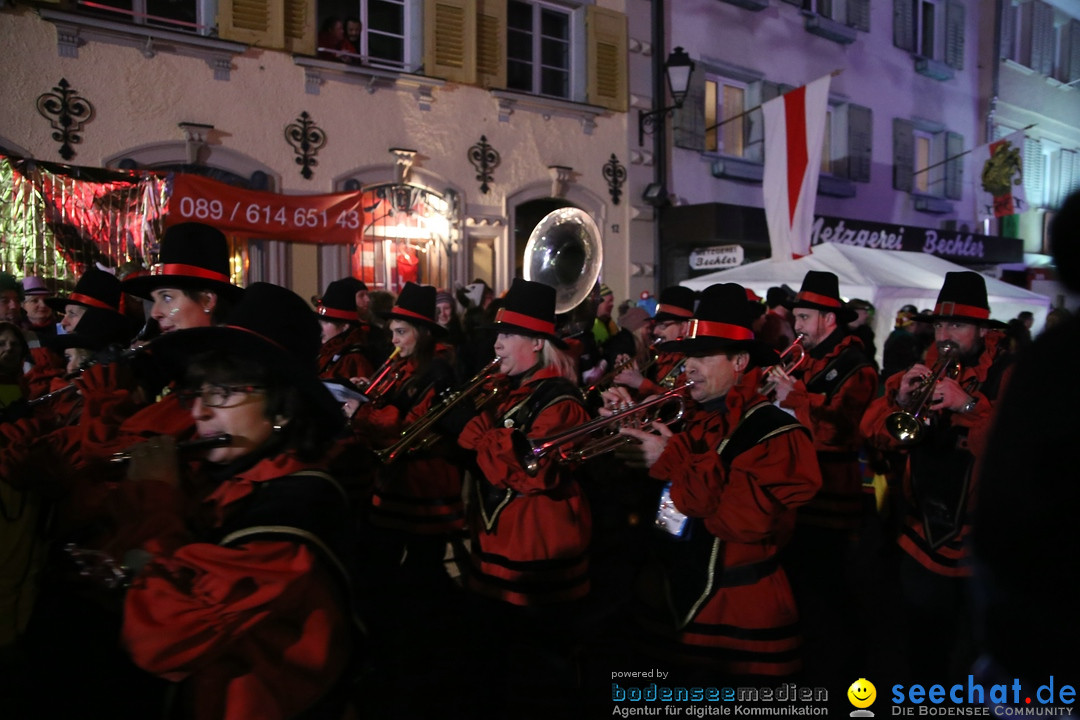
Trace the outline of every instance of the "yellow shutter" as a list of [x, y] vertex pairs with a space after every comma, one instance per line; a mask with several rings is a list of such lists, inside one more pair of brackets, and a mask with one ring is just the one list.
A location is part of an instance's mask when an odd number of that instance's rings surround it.
[[476, 83], [476, 51], [477, 0], [425, 0], [425, 74], [456, 82], [471, 84]]
[[477, 0], [477, 37], [476, 44], [477, 82], [480, 86], [487, 88], [506, 88], [506, 37], [507, 5], [506, 0]]
[[628, 33], [626, 16], [620, 13], [591, 5], [586, 8], [587, 53], [588, 69], [587, 99], [589, 103], [624, 112], [628, 109], [628, 82], [627, 73]]
[[218, 30], [221, 38], [265, 48], [280, 49], [284, 48], [284, 16], [283, 0], [219, 0]]
[[316, 7], [315, 0], [284, 0], [284, 26], [285, 48], [289, 52], [297, 54], [314, 55], [316, 51]]

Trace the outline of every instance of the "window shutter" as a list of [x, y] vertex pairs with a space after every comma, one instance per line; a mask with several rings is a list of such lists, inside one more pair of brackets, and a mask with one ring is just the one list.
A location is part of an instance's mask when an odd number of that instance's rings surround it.
[[965, 27], [965, 6], [956, 0], [949, 0], [946, 7], [946, 34], [945, 61], [948, 66], [961, 71], [964, 65]]
[[950, 199], [958, 200], [962, 198], [963, 192], [963, 167], [964, 139], [961, 134], [953, 132], [946, 132], [945, 153], [945, 196]]
[[705, 151], [705, 95], [706, 73], [700, 61], [691, 76], [689, 88], [682, 108], [675, 110], [672, 123], [673, 142], [675, 146], [687, 149]]
[[914, 123], [909, 120], [894, 117], [893, 124], [893, 188], [910, 193], [913, 187], [914, 155]]
[[314, 0], [284, 0], [284, 35], [285, 49], [289, 52], [296, 54], [314, 55], [316, 51], [317, 34], [316, 29], [316, 8]]
[[476, 45], [477, 5], [476, 0], [425, 0], [425, 55], [424, 62], [427, 75], [461, 83], [471, 84], [476, 81]]
[[849, 103], [847, 107], [848, 123], [848, 176], [850, 180], [869, 183], [872, 163], [872, 112], [870, 108]]
[[477, 0], [476, 61], [477, 81], [480, 86], [487, 88], [505, 88], [507, 80], [506, 75], [506, 45], [507, 5], [506, 0]]
[[1069, 53], [1066, 82], [1075, 82], [1080, 80], [1080, 21], [1074, 19], [1069, 22], [1068, 30], [1069, 46]]
[[1040, 140], [1028, 137], [1025, 141], [1023, 163], [1024, 184], [1025, 196], [1030, 207], [1042, 207], [1044, 191], [1044, 158]]
[[626, 15], [590, 4], [586, 9], [587, 59], [587, 102], [624, 113], [628, 108], [628, 79], [627, 75], [628, 59], [628, 29]]
[[219, 0], [218, 30], [220, 38], [265, 48], [280, 49], [284, 47], [284, 13], [283, 0]]
[[870, 32], [870, 0], [848, 0], [848, 25], [860, 31], [866, 32]]
[[1069, 150], [1062, 150], [1060, 153], [1060, 169], [1058, 187], [1058, 196], [1056, 205], [1059, 207], [1069, 195], [1080, 180], [1078, 173], [1080, 169], [1077, 165], [1077, 153]]
[[1017, 9], [1009, 3], [1005, 3], [1001, 15], [1001, 44], [999, 50], [999, 57], [1007, 59], [1017, 60], [1015, 52], [1015, 47], [1016, 17]]
[[894, 8], [893, 18], [894, 22], [894, 47], [914, 53], [915, 47], [914, 7], [913, 0], [893, 0]]
[[798, 7], [803, 8], [804, 6], [804, 0], [784, 0], [786, 3], [798, 6]]
[[1032, 0], [1031, 69], [1043, 75], [1051, 75], [1053, 68], [1055, 44], [1055, 34], [1053, 24], [1053, 8], [1040, 0]]

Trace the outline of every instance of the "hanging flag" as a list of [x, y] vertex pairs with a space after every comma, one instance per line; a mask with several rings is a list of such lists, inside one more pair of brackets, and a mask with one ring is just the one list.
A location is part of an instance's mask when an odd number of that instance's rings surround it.
[[1017, 214], [1028, 210], [1023, 183], [1023, 165], [1025, 136], [1024, 131], [1020, 130], [991, 143], [978, 147], [972, 151], [978, 175], [975, 189], [977, 220], [986, 220]]
[[773, 260], [785, 260], [811, 254], [810, 241], [826, 120], [828, 95], [831, 78], [830, 74], [763, 104], [765, 135], [765, 156], [763, 180], [764, 204]]

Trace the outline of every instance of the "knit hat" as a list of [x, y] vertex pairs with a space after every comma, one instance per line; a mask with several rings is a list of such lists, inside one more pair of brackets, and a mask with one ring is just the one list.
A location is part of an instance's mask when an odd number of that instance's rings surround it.
[[605, 284], [601, 284], [599, 292], [600, 297], [609, 296], [613, 296], [613, 291]]
[[96, 308], [120, 313], [120, 307], [122, 291], [122, 283], [112, 274], [94, 267], [87, 269], [77, 282], [72, 292], [66, 297], [56, 297], [46, 299], [46, 303], [56, 311], [63, 312], [67, 305], [76, 305], [88, 308]]
[[757, 366], [773, 365], [780, 361], [775, 351], [756, 339], [751, 328], [753, 318], [744, 287], [734, 283], [712, 285], [702, 291], [697, 310], [686, 335], [683, 339], [661, 344], [660, 350], [694, 354], [707, 355], [725, 351], [748, 352], [753, 364]]
[[650, 319], [649, 313], [642, 308], [634, 306], [630, 308], [618, 318], [617, 324], [622, 328], [632, 332], [635, 332], [648, 323]]
[[386, 320], [395, 319], [426, 327], [437, 335], [442, 335], [447, 331], [436, 322], [436, 287], [407, 282], [390, 311], [378, 313]]
[[515, 278], [503, 301], [503, 305], [497, 311], [494, 322], [489, 328], [501, 333], [518, 334], [533, 337], [545, 338], [561, 349], [565, 349], [566, 345], [556, 334], [555, 326], [556, 289], [545, 284], [520, 278]]
[[435, 304], [437, 305], [445, 303], [450, 304], [452, 308], [455, 304], [453, 296], [448, 292], [444, 290], [441, 290], [436, 293]]
[[235, 301], [243, 294], [243, 289], [231, 283], [230, 258], [227, 239], [220, 230], [205, 224], [194, 222], [184, 222], [168, 227], [160, 243], [159, 262], [151, 267], [148, 274], [123, 280], [124, 290], [139, 297], [150, 298], [151, 291], [165, 287], [195, 290], [209, 290]]
[[845, 306], [839, 295], [839, 281], [837, 276], [833, 273], [825, 271], [808, 271], [804, 279], [801, 289], [789, 306], [791, 309], [802, 307], [809, 308], [825, 312], [835, 313], [838, 324], [846, 324], [856, 319], [857, 315], [855, 311]]
[[972, 271], [947, 272], [933, 312], [921, 318], [926, 322], [953, 321], [968, 323], [990, 328], [1002, 329], [1008, 326], [1004, 323], [989, 318], [990, 314], [984, 277], [980, 274]]

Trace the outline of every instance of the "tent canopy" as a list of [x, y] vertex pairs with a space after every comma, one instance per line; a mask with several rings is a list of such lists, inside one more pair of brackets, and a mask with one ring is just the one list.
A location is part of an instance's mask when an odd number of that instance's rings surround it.
[[[764, 297], [769, 287], [786, 284], [797, 291], [809, 270], [830, 271], [838, 276], [840, 295], [847, 299], [859, 298], [871, 302], [875, 308], [872, 324], [880, 364], [884, 340], [893, 329], [895, 314], [903, 305], [911, 304], [920, 309], [933, 309], [946, 272], [963, 271], [967, 268], [927, 253], [880, 250], [833, 243], [814, 245], [812, 254], [795, 260], [764, 260], [686, 280], [679, 284], [699, 291], [715, 283], [736, 282]], [[985, 277], [992, 318], [1005, 322], [1024, 310], [1034, 314], [1033, 334], [1043, 327], [1050, 304], [1050, 298], [990, 277]]]

